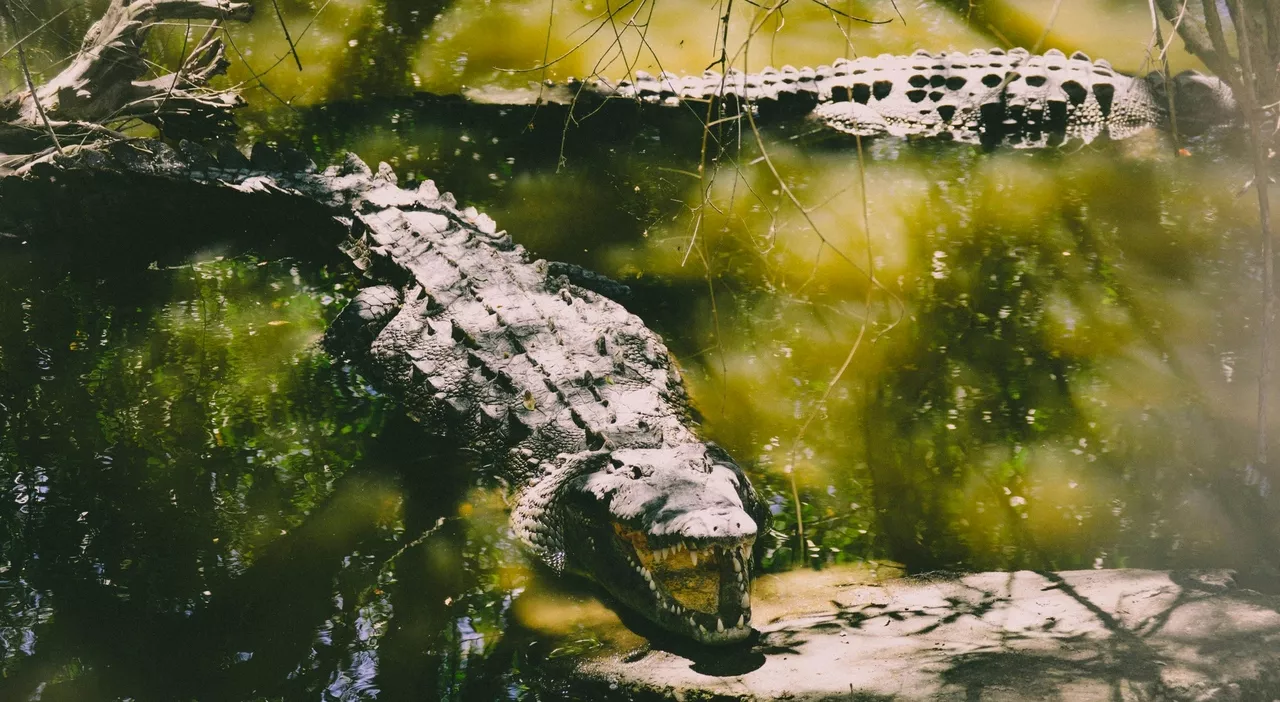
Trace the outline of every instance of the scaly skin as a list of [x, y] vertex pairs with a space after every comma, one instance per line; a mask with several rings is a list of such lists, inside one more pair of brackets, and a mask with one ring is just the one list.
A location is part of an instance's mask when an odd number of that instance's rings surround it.
[[751, 633], [749, 589], [752, 545], [768, 513], [737, 464], [722, 450], [696, 436], [681, 378], [662, 340], [618, 303], [549, 273], [546, 261], [534, 261], [489, 219], [472, 208], [461, 210], [429, 181], [412, 191], [400, 188], [385, 163], [376, 174], [354, 157], [319, 174], [304, 158], [256, 146], [250, 163], [235, 151], [220, 151], [218, 160], [200, 147], [184, 143], [178, 151], [157, 142], [135, 142], [59, 158], [31, 177], [49, 177], [48, 168], [110, 170], [198, 182], [287, 200], [303, 198], [318, 203], [348, 229], [347, 251], [362, 270], [399, 284], [367, 287], [339, 315], [327, 335], [328, 347], [361, 363], [382, 387], [401, 396], [409, 413], [429, 426], [447, 428], [452, 438], [472, 448], [510, 489], [512, 530], [537, 558], [557, 572], [574, 572], [595, 580], [620, 602], [668, 630], [711, 644], [735, 642]]
[[[653, 104], [682, 105], [692, 101], [718, 100], [730, 113], [745, 103], [762, 112], [808, 116], [827, 127], [847, 134], [936, 137], [992, 146], [1004, 143], [1020, 148], [1055, 146], [1072, 141], [1087, 143], [1099, 138], [1124, 139], [1144, 129], [1169, 126], [1167, 81], [1156, 72], [1140, 79], [1115, 72], [1106, 60], [1092, 61], [1079, 51], [1068, 57], [1055, 49], [1035, 56], [1022, 49], [935, 53], [919, 51], [909, 56], [883, 55], [852, 60], [838, 59], [829, 66], [796, 69], [790, 66], [749, 74], [732, 71], [723, 76], [711, 70], [700, 76], [650, 75], [638, 71], [634, 81], [569, 80], [553, 99], [623, 97]], [[1235, 119], [1238, 111], [1229, 89], [1220, 80], [1189, 71], [1172, 79], [1179, 130], [1192, 135]]]

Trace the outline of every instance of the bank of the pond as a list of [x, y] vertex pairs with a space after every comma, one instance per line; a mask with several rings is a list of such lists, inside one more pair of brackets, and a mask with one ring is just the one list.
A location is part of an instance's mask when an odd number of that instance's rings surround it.
[[[654, 648], [584, 605], [558, 612], [589, 620], [601, 643], [582, 657], [551, 658], [552, 679], [583, 699], [656, 700], [1009, 700], [1032, 699], [1109, 700], [1273, 700], [1280, 696], [1280, 599], [1238, 585], [1230, 571], [1166, 571], [1116, 569], [1040, 573], [1027, 571], [979, 573], [965, 576], [876, 580], [862, 571], [839, 570], [820, 575], [797, 573], [763, 578], [757, 608], [759, 639], [750, 647], [716, 650]], [[530, 624], [581, 642], [583, 631], [547, 615], [557, 609], [546, 603], [529, 603], [523, 609]]]

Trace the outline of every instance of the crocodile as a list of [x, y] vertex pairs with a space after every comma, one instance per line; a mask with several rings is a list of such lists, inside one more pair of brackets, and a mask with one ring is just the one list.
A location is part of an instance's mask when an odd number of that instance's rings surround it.
[[[595, 279], [532, 257], [492, 220], [426, 181], [414, 189], [402, 188], [386, 163], [374, 171], [353, 155], [322, 172], [298, 152], [255, 146], [248, 159], [231, 147], [214, 153], [188, 141], [172, 147], [158, 141], [135, 140], [51, 157], [24, 171], [21, 197], [30, 197], [31, 180], [57, 184], [68, 171], [91, 171], [202, 184], [291, 207], [316, 206], [343, 231], [341, 248], [376, 282], [361, 290], [337, 316], [326, 334], [325, 347], [365, 371], [377, 385], [400, 396], [409, 415], [476, 452], [479, 464], [508, 489], [511, 530], [540, 563], [557, 573], [576, 573], [595, 581], [616, 601], [664, 629], [709, 645], [741, 641], [751, 633], [750, 586], [755, 538], [770, 514], [739, 465], [723, 448], [699, 438], [678, 368], [660, 337], [615, 300], [585, 287]], [[156, 182], [140, 180], [137, 187], [158, 188]]]
[[1022, 149], [1092, 142], [1100, 138], [1125, 139], [1146, 129], [1176, 126], [1180, 133], [1195, 135], [1238, 120], [1240, 111], [1229, 87], [1219, 79], [1188, 70], [1169, 79], [1157, 71], [1140, 78], [1119, 73], [1104, 59], [1093, 60], [1079, 51], [1068, 56], [1055, 49], [1036, 56], [1021, 48], [1006, 51], [995, 48], [964, 53], [918, 51], [908, 56], [883, 55], [850, 60], [842, 58], [816, 68], [766, 68], [758, 73], [705, 71], [702, 75], [650, 74], [637, 70], [632, 79], [614, 81], [598, 78], [568, 81], [543, 88], [547, 101], [559, 102], [623, 98], [654, 105], [685, 106], [695, 102], [716, 101], [726, 113], [739, 113], [744, 104], [759, 115], [806, 116], [822, 127], [850, 135], [932, 137], [988, 146], [1005, 144]]

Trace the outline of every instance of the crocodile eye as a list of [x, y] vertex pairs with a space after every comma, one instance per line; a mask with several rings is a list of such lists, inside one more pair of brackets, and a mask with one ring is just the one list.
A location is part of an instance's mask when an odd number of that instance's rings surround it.
[[638, 480], [643, 476], [642, 472], [639, 466], [632, 466], [632, 477]]

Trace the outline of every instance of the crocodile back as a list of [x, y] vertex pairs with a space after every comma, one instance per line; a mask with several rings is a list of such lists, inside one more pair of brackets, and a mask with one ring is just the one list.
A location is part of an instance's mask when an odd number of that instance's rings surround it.
[[637, 71], [634, 80], [570, 82], [569, 87], [577, 92], [633, 99], [650, 104], [681, 105], [693, 100], [718, 100], [730, 110], [745, 105], [762, 112], [794, 111], [810, 115], [827, 127], [850, 134], [937, 137], [990, 145], [1006, 143], [1023, 148], [1054, 146], [1070, 141], [1089, 143], [1102, 136], [1122, 140], [1143, 129], [1164, 123], [1164, 111], [1145, 81], [1116, 72], [1105, 59], [1093, 60], [1079, 51], [1069, 56], [1055, 50], [1036, 56], [1023, 49], [991, 49], [968, 52], [917, 53], [907, 56], [886, 55], [839, 60], [816, 68], [767, 68], [756, 74], [707, 72], [700, 76], [652, 75]]

